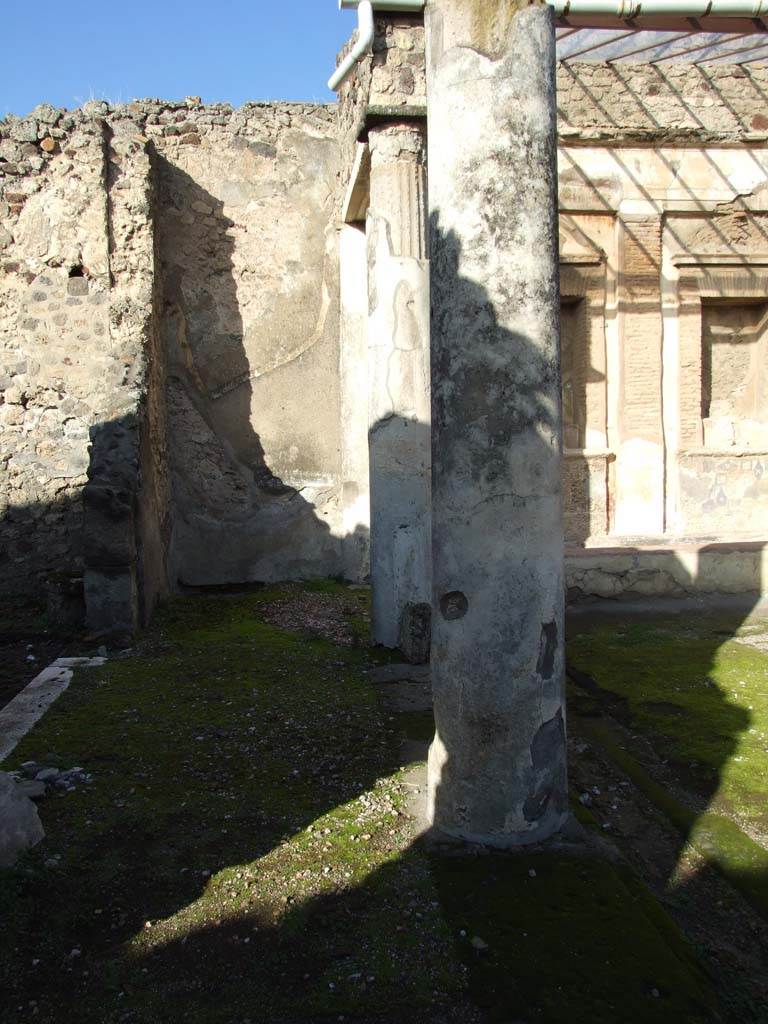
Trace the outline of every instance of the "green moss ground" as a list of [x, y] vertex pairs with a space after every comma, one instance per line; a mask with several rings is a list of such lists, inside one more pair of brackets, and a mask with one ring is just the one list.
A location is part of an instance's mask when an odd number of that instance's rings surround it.
[[[243, 598], [193, 599], [169, 605], [144, 643], [145, 653], [79, 675], [68, 692], [14, 754], [10, 768], [29, 758], [81, 766], [96, 776], [93, 784], [67, 796], [50, 798], [41, 809], [49, 838], [17, 871], [4, 874], [1, 900], [6, 951], [0, 971], [0, 990], [12, 994], [19, 1020], [29, 1019], [29, 998], [36, 999], [36, 1020], [112, 1021], [283, 1019], [299, 1002], [308, 1016], [342, 1012], [351, 999], [373, 1012], [386, 990], [397, 1019], [403, 1007], [452, 996], [456, 983], [444, 924], [428, 909], [418, 929], [401, 929], [403, 891], [431, 907], [429, 873], [423, 865], [385, 871], [404, 841], [395, 828], [400, 798], [391, 734], [363, 677], [368, 653], [289, 633], [257, 621], [259, 605], [285, 588]], [[355, 888], [376, 873], [376, 900], [352, 913]], [[46, 869], [45, 860], [60, 852], [60, 866]]]
[[768, 621], [744, 626], [730, 617], [711, 615], [686, 618], [684, 622], [654, 619], [621, 625], [616, 622], [603, 623], [570, 639], [568, 653], [573, 666], [593, 677], [600, 687], [627, 700], [632, 727], [652, 737], [660, 752], [684, 770], [684, 778], [709, 801], [711, 810], [721, 810], [768, 835], [768, 653], [732, 639], [734, 632], [745, 634], [768, 631]]
[[[768, 852], [753, 836], [768, 836], [768, 653], [737, 640], [737, 636], [760, 636], [768, 629], [767, 622], [748, 622], [723, 614], [708, 614], [670, 623], [668, 619], [646, 618], [629, 624], [603, 620], [569, 640], [569, 660], [577, 675], [590, 676], [600, 689], [587, 695], [574, 688], [570, 707], [580, 722], [578, 728], [596, 741], [681, 832], [682, 838], [740, 889], [768, 920]], [[625, 721], [629, 732], [620, 733], [600, 714], [616, 696], [622, 702], [612, 707]], [[648, 741], [659, 756], [657, 768], [644, 757], [636, 740]]]
[[[439, 857], [415, 842], [405, 814], [399, 750], [401, 739], [429, 731], [428, 715], [393, 716], [379, 704], [364, 670], [381, 655], [363, 646], [343, 647], [259, 621], [261, 607], [296, 590], [284, 585], [245, 596], [196, 597], [170, 603], [130, 656], [75, 676], [72, 686], [7, 761], [5, 771], [29, 759], [85, 768], [95, 780], [71, 794], [49, 797], [40, 807], [48, 838], [10, 871], [0, 872], [0, 1022], [174, 1024], [293, 1024], [342, 1020], [388, 1024], [479, 1020], [465, 994], [469, 991], [488, 1019], [499, 1022], [695, 1022], [717, 1019], [708, 983], [676, 929], [638, 881], [600, 860], [549, 853], [467, 858]], [[348, 602], [352, 592], [336, 583], [313, 585]], [[362, 638], [367, 625], [362, 593], [356, 630]]]
[[[444, 906], [459, 936], [461, 955], [469, 967], [472, 996], [493, 1022], [533, 1020], [556, 1024], [565, 1020], [586, 1024], [605, 1024], [684, 1021], [690, 1023], [713, 1020], [713, 998], [710, 984], [674, 925], [637, 878], [593, 857], [541, 854], [514, 856], [489, 855], [471, 862], [442, 860], [436, 870]], [[478, 939], [489, 948], [478, 948]]]

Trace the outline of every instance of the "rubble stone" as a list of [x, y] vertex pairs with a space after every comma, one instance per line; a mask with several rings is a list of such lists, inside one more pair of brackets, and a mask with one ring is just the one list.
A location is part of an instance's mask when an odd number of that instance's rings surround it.
[[13, 867], [21, 854], [41, 841], [45, 834], [35, 805], [12, 778], [7, 773], [0, 773], [0, 867]]

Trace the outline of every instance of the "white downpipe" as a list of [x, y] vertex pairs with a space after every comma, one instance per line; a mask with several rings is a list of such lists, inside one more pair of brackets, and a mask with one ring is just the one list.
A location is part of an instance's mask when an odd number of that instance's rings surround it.
[[357, 40], [352, 50], [329, 80], [328, 87], [333, 91], [337, 91], [348, 76], [357, 62], [368, 52], [372, 45], [374, 37], [373, 9], [390, 12], [421, 12], [424, 7], [424, 0], [338, 0], [340, 9], [356, 9], [358, 13], [358, 33]]
[[663, 16], [700, 18], [714, 16], [718, 17], [755, 18], [768, 15], [768, 0], [548, 0], [559, 17], [590, 15], [612, 16], [628, 20], [640, 17], [655, 16]]
[[374, 23], [373, 8], [371, 0], [362, 0], [357, 4], [358, 18], [358, 28], [357, 39], [352, 49], [328, 81], [329, 90], [337, 91], [348, 76], [356, 64], [369, 50], [373, 44], [374, 34]]

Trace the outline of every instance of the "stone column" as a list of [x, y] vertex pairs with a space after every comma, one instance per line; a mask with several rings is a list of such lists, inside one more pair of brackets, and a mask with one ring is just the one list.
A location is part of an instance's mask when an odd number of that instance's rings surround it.
[[429, 175], [432, 318], [433, 586], [432, 680], [437, 731], [429, 755], [429, 815], [436, 830], [462, 839], [502, 847], [541, 841], [561, 828], [567, 814], [563, 632], [563, 535], [561, 523], [561, 434], [556, 170], [555, 43], [551, 8], [523, 0], [430, 0], [427, 7], [429, 123]]
[[429, 267], [426, 257], [426, 148], [423, 128], [410, 121], [371, 129], [369, 136], [371, 161], [369, 210], [367, 219], [369, 303], [368, 338], [372, 613], [374, 642], [396, 648], [404, 611], [430, 600], [429, 302]]

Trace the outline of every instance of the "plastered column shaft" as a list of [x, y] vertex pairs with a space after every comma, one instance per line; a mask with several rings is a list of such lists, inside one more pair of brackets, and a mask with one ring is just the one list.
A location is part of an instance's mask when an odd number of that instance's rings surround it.
[[368, 575], [369, 565], [370, 503], [369, 490], [368, 425], [367, 321], [368, 317], [366, 239], [364, 226], [345, 224], [341, 229], [339, 241], [340, 285], [340, 371], [342, 439], [343, 563], [345, 578], [358, 582]]
[[407, 604], [430, 601], [429, 297], [429, 271], [426, 256], [426, 190], [425, 141], [423, 129], [412, 124], [394, 124], [371, 130], [369, 137], [371, 157], [370, 202], [367, 223], [369, 307], [368, 331], [369, 443], [371, 510], [371, 567], [373, 640], [388, 647], [397, 647], [401, 615]]
[[563, 633], [563, 539], [561, 521], [561, 428], [557, 273], [555, 51], [551, 8], [504, 0], [433, 0], [427, 6], [432, 352], [433, 503], [433, 618], [432, 673], [437, 732], [429, 756], [429, 812], [436, 829], [456, 837], [502, 847], [539, 841], [559, 830], [567, 814]]

